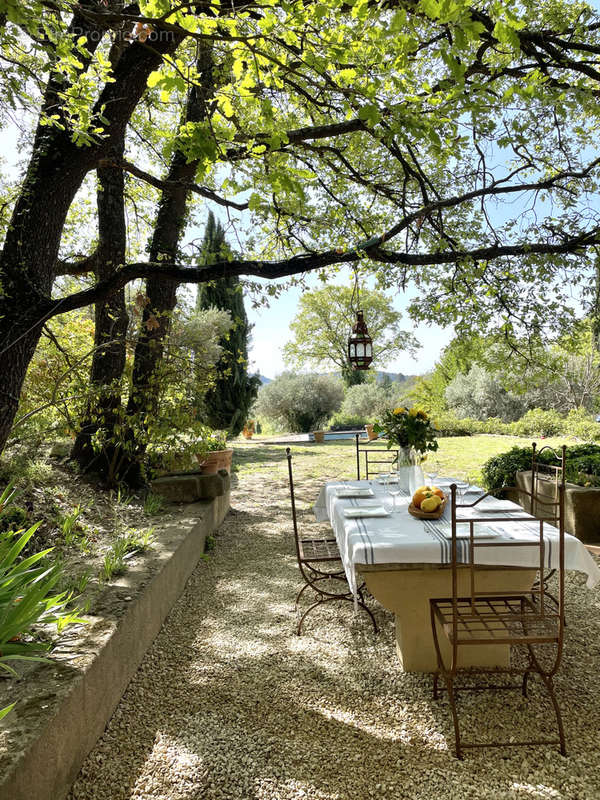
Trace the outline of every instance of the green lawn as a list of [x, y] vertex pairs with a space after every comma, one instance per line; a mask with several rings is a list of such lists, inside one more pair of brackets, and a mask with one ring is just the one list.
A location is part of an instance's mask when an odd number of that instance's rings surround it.
[[[458, 472], [467, 472], [472, 481], [479, 483], [482, 465], [493, 455], [507, 451], [515, 445], [523, 447], [530, 446], [533, 439], [513, 436], [476, 435], [465, 437], [440, 438], [438, 451], [429, 455], [428, 462], [438, 466], [440, 474], [452, 475]], [[330, 479], [341, 477], [356, 477], [355, 445], [353, 440], [327, 442], [322, 444], [308, 443], [291, 444], [295, 467], [299, 475], [305, 478]], [[249, 442], [242, 441], [234, 443], [234, 468], [242, 480], [244, 474], [262, 471], [275, 472], [283, 478], [285, 463], [285, 445], [273, 445], [256, 438]], [[545, 439], [540, 443], [556, 446], [574, 441], [557, 437]], [[372, 446], [385, 448], [384, 443], [372, 442]]]

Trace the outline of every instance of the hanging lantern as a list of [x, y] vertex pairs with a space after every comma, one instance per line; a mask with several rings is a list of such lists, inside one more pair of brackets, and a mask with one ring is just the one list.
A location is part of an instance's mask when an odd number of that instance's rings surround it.
[[366, 323], [364, 322], [362, 310], [357, 310], [357, 320], [352, 329], [352, 332], [348, 340], [348, 360], [354, 370], [368, 370], [373, 359], [372, 340], [369, 335]]

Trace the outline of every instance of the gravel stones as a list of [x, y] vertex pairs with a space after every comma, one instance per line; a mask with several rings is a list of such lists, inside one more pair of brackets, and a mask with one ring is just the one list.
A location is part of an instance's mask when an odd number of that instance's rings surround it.
[[[600, 698], [596, 688], [600, 664], [599, 593], [587, 591], [581, 575], [568, 573], [568, 624], [563, 665], [556, 682], [565, 721], [569, 758], [562, 758], [555, 749], [542, 747], [481, 750], [458, 762], [452, 755], [452, 727], [447, 700], [433, 701], [430, 676], [401, 672], [397, 660], [392, 616], [371, 601], [381, 632], [376, 636], [364, 615], [354, 616], [350, 604], [329, 605], [312, 613], [300, 638], [294, 634], [293, 598], [301, 585], [295, 564], [283, 449], [274, 447], [259, 469], [242, 474], [231, 498], [234, 509], [218, 531], [215, 550], [197, 568], [118, 707], [101, 741], [90, 755], [72, 789], [69, 800], [335, 800], [540, 799], [594, 800], [600, 796]], [[462, 724], [483, 734], [500, 726], [511, 735], [553, 735], [553, 715], [539, 681], [533, 680], [530, 700], [524, 701], [515, 693], [462, 695], [460, 702]], [[309, 512], [319, 487], [313, 459], [296, 459], [301, 529], [316, 527]]]

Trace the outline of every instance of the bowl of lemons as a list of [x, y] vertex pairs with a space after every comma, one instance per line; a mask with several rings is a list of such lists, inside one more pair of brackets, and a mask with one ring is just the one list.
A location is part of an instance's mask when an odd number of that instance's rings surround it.
[[415, 517], [425, 519], [439, 519], [443, 514], [447, 501], [447, 497], [442, 490], [435, 486], [421, 486], [415, 491], [408, 509], [409, 513]]

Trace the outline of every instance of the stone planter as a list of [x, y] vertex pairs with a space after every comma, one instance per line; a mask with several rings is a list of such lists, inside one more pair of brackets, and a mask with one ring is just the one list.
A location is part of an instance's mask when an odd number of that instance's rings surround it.
[[226, 450], [213, 451], [203, 456], [197, 455], [197, 459], [202, 469], [203, 474], [213, 474], [218, 472], [219, 470], [224, 469], [230, 472], [232, 461], [233, 449], [224, 449]]
[[372, 424], [366, 424], [365, 426], [365, 430], [367, 434], [368, 440], [369, 441], [377, 440], [378, 438], [378, 434], [374, 433], [373, 429], [374, 425]]
[[[573, 535], [585, 543], [600, 543], [600, 488], [596, 487], [589, 488], [567, 483], [565, 493], [565, 528], [567, 532]], [[532, 484], [531, 471], [517, 472], [516, 481], [517, 487], [530, 492]], [[519, 503], [528, 512], [530, 505], [530, 497], [515, 491], [510, 493], [510, 499]], [[550, 482], [546, 485], [540, 484], [540, 495], [549, 499], [554, 500], [554, 484]]]
[[314, 441], [317, 443], [323, 443], [324, 441], [325, 432], [323, 431], [314, 431], [313, 433]]
[[210, 500], [227, 494], [230, 490], [230, 476], [226, 469], [213, 474], [203, 474], [201, 470], [179, 473], [173, 473], [153, 480], [151, 484], [153, 493], [160, 495], [170, 502], [183, 503], [193, 503], [199, 500]]

